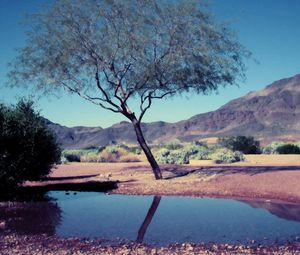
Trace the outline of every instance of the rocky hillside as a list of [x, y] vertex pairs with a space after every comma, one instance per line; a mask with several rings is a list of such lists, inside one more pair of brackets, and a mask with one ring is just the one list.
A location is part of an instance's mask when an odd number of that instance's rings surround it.
[[[215, 111], [210, 112], [197, 115], [189, 119], [174, 123], [158, 122], [146, 123], [142, 126], [147, 140], [152, 143], [176, 139], [184, 141], [189, 141], [205, 137], [233, 135], [249, 135], [254, 136], [266, 142], [274, 140], [300, 140], [300, 74], [293, 77], [276, 81], [261, 91], [251, 92], [244, 96], [231, 101]], [[100, 128], [80, 127], [69, 128], [47, 121], [47, 125], [57, 134], [59, 140], [64, 148], [82, 148], [92, 146], [102, 146], [112, 142], [119, 142], [135, 143], [136, 139], [130, 123], [126, 122], [122, 122], [105, 129]]]

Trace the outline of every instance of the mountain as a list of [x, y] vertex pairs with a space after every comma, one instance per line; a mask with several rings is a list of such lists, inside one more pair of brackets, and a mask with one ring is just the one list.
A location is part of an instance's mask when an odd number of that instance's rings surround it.
[[[266, 143], [275, 140], [300, 140], [300, 73], [290, 78], [283, 79], [274, 82], [263, 90], [251, 92], [244, 96], [229, 102], [215, 111], [196, 115], [189, 119], [173, 123], [159, 122], [145, 123], [141, 124], [147, 141], [153, 143], [177, 139], [184, 141], [190, 141], [206, 137], [237, 135], [249, 135], [254, 136]], [[130, 123], [124, 121], [105, 129], [98, 127], [75, 127], [69, 128], [45, 120], [46, 124], [57, 135], [59, 140], [64, 148], [83, 148], [91, 146], [102, 146], [113, 142], [122, 143], [136, 143], [136, 138]]]

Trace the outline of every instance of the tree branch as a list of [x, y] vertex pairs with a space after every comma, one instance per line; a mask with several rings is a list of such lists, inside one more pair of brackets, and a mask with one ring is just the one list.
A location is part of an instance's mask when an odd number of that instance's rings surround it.
[[114, 103], [112, 101], [109, 97], [108, 95], [102, 87], [100, 82], [98, 70], [98, 66], [97, 68], [97, 72], [96, 70], [95, 77], [97, 86], [101, 92], [102, 92], [105, 98], [105, 101], [111, 105], [119, 110], [120, 110], [120, 107]]
[[83, 94], [79, 91], [67, 85], [66, 83], [62, 82], [60, 83], [68, 90], [78, 95], [84, 99], [91, 102], [92, 103], [98, 106], [100, 106], [105, 109], [109, 110], [115, 113], [122, 113], [118, 106], [118, 109], [114, 109], [110, 107], [105, 106], [104, 104], [99, 102], [95, 102], [95, 100], [99, 100], [104, 102], [107, 103], [108, 103], [107, 101], [101, 98], [95, 97], [90, 97], [89, 95]]

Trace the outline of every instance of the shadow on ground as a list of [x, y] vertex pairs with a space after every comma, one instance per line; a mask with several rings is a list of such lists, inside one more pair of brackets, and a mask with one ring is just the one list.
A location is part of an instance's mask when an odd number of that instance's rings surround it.
[[172, 168], [168, 168], [164, 169], [163, 168], [164, 172], [168, 172], [173, 175], [165, 177], [165, 179], [171, 179], [175, 178], [182, 177], [192, 174], [198, 174], [202, 176], [209, 176], [214, 175], [223, 176], [233, 174], [238, 174], [236, 173], [243, 174], [254, 175], [262, 173], [281, 171], [300, 171], [300, 166], [216, 166], [194, 167], [196, 168], [190, 167], [181, 167], [175, 166]]

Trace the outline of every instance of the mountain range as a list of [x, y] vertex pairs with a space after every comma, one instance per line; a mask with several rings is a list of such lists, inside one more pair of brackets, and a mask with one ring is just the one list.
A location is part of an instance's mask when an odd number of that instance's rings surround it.
[[[168, 123], [162, 121], [142, 124], [142, 128], [144, 132], [146, 140], [150, 143], [166, 142], [167, 141], [177, 139], [181, 141], [190, 141], [197, 140], [208, 137], [219, 137], [237, 135], [242, 135], [253, 136], [265, 143], [273, 141], [287, 141], [300, 140], [300, 74], [290, 77], [273, 82], [262, 90], [248, 93], [244, 96], [231, 101], [214, 111], [209, 112], [196, 115], [188, 119], [173, 123]], [[131, 123], [124, 121], [107, 128], [95, 127], [85, 127], [81, 126], [73, 127], [65, 127], [45, 119], [46, 124], [57, 136], [63, 148], [84, 148], [94, 146], [102, 146], [112, 143], [136, 143], [136, 138]]]

